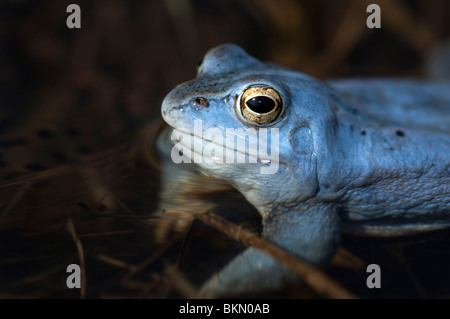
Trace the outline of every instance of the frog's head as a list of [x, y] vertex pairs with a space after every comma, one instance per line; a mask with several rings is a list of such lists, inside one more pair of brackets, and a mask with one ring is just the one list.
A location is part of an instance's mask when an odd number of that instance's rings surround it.
[[249, 56], [240, 47], [230, 44], [225, 44], [210, 50], [205, 56], [195, 79], [178, 86], [167, 95], [162, 104], [162, 114], [165, 121], [175, 129], [171, 135], [175, 145], [172, 151], [172, 158], [175, 162], [186, 161], [194, 162], [201, 166], [206, 174], [228, 181], [244, 194], [249, 201], [265, 216], [274, 204], [294, 205], [312, 198], [319, 192], [321, 172], [329, 172], [332, 167], [330, 153], [336, 130], [336, 119], [326, 86], [317, 80], [306, 75], [286, 69], [276, 65], [261, 62]]

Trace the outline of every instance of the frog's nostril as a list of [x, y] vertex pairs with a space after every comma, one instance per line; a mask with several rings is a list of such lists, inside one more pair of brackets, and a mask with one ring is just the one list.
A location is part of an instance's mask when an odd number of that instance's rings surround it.
[[198, 106], [209, 107], [209, 103], [207, 99], [202, 97], [198, 97], [194, 99], [194, 106]]

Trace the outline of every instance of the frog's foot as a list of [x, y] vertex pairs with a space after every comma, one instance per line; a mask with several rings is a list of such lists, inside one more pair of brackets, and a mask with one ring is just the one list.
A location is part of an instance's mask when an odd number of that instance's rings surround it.
[[277, 290], [281, 290], [283, 283], [287, 280], [295, 280], [295, 275], [282, 265], [272, 258], [258, 250], [254, 248], [249, 248], [242, 254], [235, 259], [226, 267], [220, 272], [211, 277], [202, 287], [198, 297], [203, 298], [216, 298], [222, 296], [229, 296], [247, 292]]
[[[333, 206], [318, 206], [299, 210], [291, 210], [287, 212], [276, 212], [266, 222], [263, 235], [266, 239], [278, 245], [294, 255], [314, 265], [318, 265], [330, 259], [338, 248], [340, 236], [340, 221]], [[255, 248], [249, 248], [229, 264], [220, 272], [208, 280], [200, 290], [199, 297], [213, 298], [227, 295], [228, 296], [248, 292], [257, 292], [280, 289], [288, 282], [298, 278], [296, 274], [276, 260]]]

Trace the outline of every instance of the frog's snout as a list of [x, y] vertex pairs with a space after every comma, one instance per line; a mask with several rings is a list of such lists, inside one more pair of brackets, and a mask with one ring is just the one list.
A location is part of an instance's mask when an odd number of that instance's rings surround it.
[[172, 121], [177, 112], [174, 112], [174, 110], [178, 109], [182, 110], [182, 105], [177, 97], [176, 92], [177, 91], [173, 90], [165, 97], [162, 103], [161, 108], [161, 113], [163, 118], [166, 122], [167, 123], [172, 126]]

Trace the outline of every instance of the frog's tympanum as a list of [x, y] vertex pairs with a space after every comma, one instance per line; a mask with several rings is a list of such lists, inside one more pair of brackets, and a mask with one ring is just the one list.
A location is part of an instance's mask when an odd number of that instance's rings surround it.
[[[260, 212], [263, 222], [263, 237], [313, 265], [323, 264], [334, 255], [339, 245], [341, 231], [382, 236], [402, 235], [422, 231], [439, 229], [450, 225], [450, 83], [444, 81], [393, 79], [358, 79], [325, 81], [269, 63], [260, 62], [235, 45], [225, 44], [210, 50], [203, 59], [196, 78], [173, 89], [162, 102], [162, 116], [172, 129], [172, 143], [179, 146], [172, 154], [184, 153], [203, 173], [230, 183]], [[202, 292], [205, 297], [278, 288], [294, 277], [293, 273], [277, 261], [254, 248], [249, 248], [203, 286]], [[227, 131], [237, 140], [248, 144], [244, 149], [225, 142]], [[230, 162], [225, 153], [236, 152], [234, 162]], [[269, 137], [254, 140], [255, 131], [261, 137]], [[223, 132], [223, 138], [217, 138], [218, 132]], [[237, 156], [241, 156], [241, 162], [236, 161]]]

